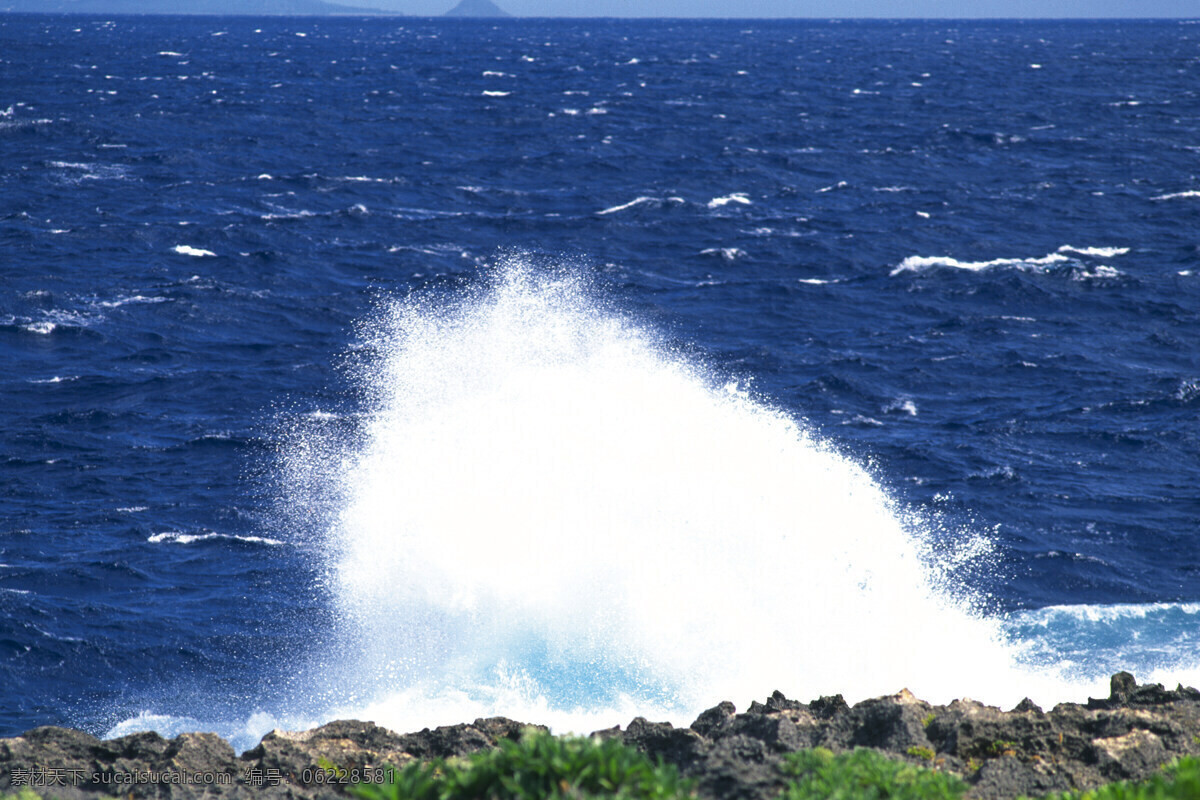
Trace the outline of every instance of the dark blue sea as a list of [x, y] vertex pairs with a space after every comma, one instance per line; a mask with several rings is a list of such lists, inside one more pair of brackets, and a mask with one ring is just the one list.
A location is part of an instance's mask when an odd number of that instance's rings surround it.
[[1200, 28], [1187, 22], [693, 21], [93, 17], [3, 15], [0, 30], [0, 736], [54, 723], [106, 734], [216, 730], [246, 748], [266, 731], [358, 716], [406, 731], [495, 713], [581, 732], [645, 716], [684, 720], [725, 698], [741, 707], [778, 689], [804, 700], [839, 691], [852, 700], [908, 688], [933, 702], [968, 696], [1006, 706], [1027, 695], [1046, 705], [1102, 693], [1111, 672], [1194, 686], [1200, 676]]

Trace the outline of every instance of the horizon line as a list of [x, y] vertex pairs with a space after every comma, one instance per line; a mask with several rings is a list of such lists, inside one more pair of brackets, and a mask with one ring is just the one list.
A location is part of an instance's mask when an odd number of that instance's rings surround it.
[[205, 17], [305, 18], [322, 19], [333, 17], [367, 18], [388, 17], [415, 19], [443, 19], [455, 21], [576, 20], [642, 20], [767, 22], [795, 20], [829, 22], [864, 21], [883, 22], [918, 21], [955, 22], [1069, 22], [1087, 22], [1118, 21], [1131, 22], [1168, 21], [1200, 23], [1200, 16], [1143, 16], [1139, 17], [1117, 16], [989, 16], [967, 17], [917, 16], [861, 16], [855, 15], [827, 16], [717, 17], [705, 16], [616, 16], [516, 15], [509, 13], [505, 16], [449, 16], [445, 14], [414, 14], [384, 9], [368, 9], [348, 7], [346, 12], [313, 13], [252, 13], [197, 11], [64, 11], [48, 10], [26, 11], [0, 7], [0, 15], [61, 16], [118, 16], [129, 17], [152, 16]]

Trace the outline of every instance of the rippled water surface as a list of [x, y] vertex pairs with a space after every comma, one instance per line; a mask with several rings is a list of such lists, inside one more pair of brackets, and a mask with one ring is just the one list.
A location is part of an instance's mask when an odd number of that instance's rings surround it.
[[909, 687], [933, 699], [1081, 699], [1111, 670], [1186, 683], [1200, 666], [1200, 422], [1200, 26], [1173, 22], [748, 22], [147, 18], [2, 15], [0, 19], [0, 679], [0, 734], [54, 722], [98, 731], [216, 729], [243, 745], [266, 730], [361, 714], [403, 728], [497, 713], [577, 727], [625, 722], [636, 712], [683, 718], [720, 700], [840, 691], [852, 698]]

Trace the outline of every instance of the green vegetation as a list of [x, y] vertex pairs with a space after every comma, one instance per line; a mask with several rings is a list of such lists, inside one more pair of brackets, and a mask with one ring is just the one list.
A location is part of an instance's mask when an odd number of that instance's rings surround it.
[[32, 789], [27, 787], [23, 787], [18, 791], [10, 793], [0, 794], [0, 800], [40, 800], [40, 796]]
[[931, 748], [922, 746], [915, 746], [908, 748], [907, 753], [911, 756], [919, 758], [926, 761], [933, 761], [935, 756], [934, 752]]
[[1163, 772], [1137, 783], [1121, 782], [1086, 791], [1075, 791], [1047, 796], [1046, 800], [1195, 800], [1200, 797], [1200, 758], [1184, 757], [1166, 766]]
[[[385, 784], [360, 783], [351, 790], [361, 800], [598, 800], [683, 800], [694, 796], [691, 784], [681, 780], [674, 766], [651, 763], [645, 755], [613, 739], [559, 738], [543, 732], [530, 732], [518, 742], [504, 740], [497, 748], [465, 758], [412, 763], [393, 773], [393, 782]], [[791, 753], [784, 758], [783, 771], [789, 781], [778, 800], [961, 800], [968, 786], [957, 777], [926, 767], [890, 758], [865, 748], [836, 755], [823, 747]], [[1164, 771], [1138, 783], [1121, 782], [1091, 790], [1052, 794], [1041, 800], [1200, 800], [1200, 759], [1185, 757], [1167, 766]], [[936, 754], [927, 747], [912, 747], [908, 754], [931, 762]], [[0, 800], [36, 800], [27, 789], [18, 795], [2, 795]]]
[[353, 791], [362, 800], [466, 800], [471, 797], [492, 800], [585, 800], [589, 798], [613, 798], [619, 800], [674, 800], [693, 796], [690, 784], [681, 780], [674, 766], [654, 765], [643, 754], [615, 740], [557, 737], [541, 732], [530, 732], [518, 742], [505, 740], [495, 749], [478, 753], [467, 758], [413, 763], [395, 773], [395, 780], [389, 784], [358, 784]]
[[956, 777], [925, 768], [890, 759], [877, 752], [863, 748], [837, 755], [824, 748], [798, 751], [785, 757], [784, 773], [794, 778], [781, 796], [781, 800], [959, 800], [967, 786]]

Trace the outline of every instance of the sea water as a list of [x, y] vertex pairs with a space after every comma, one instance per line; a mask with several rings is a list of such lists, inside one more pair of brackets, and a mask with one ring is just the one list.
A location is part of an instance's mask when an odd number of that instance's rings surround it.
[[743, 706], [778, 689], [801, 700], [839, 691], [851, 701], [908, 688], [931, 702], [966, 696], [1007, 706], [1028, 695], [1043, 705], [1105, 693], [1109, 673], [1129, 668], [1142, 680], [1197, 683], [1197, 406], [1200, 388], [1196, 223], [1197, 26], [1175, 22], [686, 22], [108, 18], [0, 16], [0, 233], [5, 247], [0, 297], [0, 510], [0, 673], [8, 690], [0, 725], [9, 734], [52, 722], [98, 732], [216, 730], [246, 748], [267, 730], [356, 716], [405, 730], [499, 714], [583, 732], [643, 715], [683, 723], [724, 698]]

